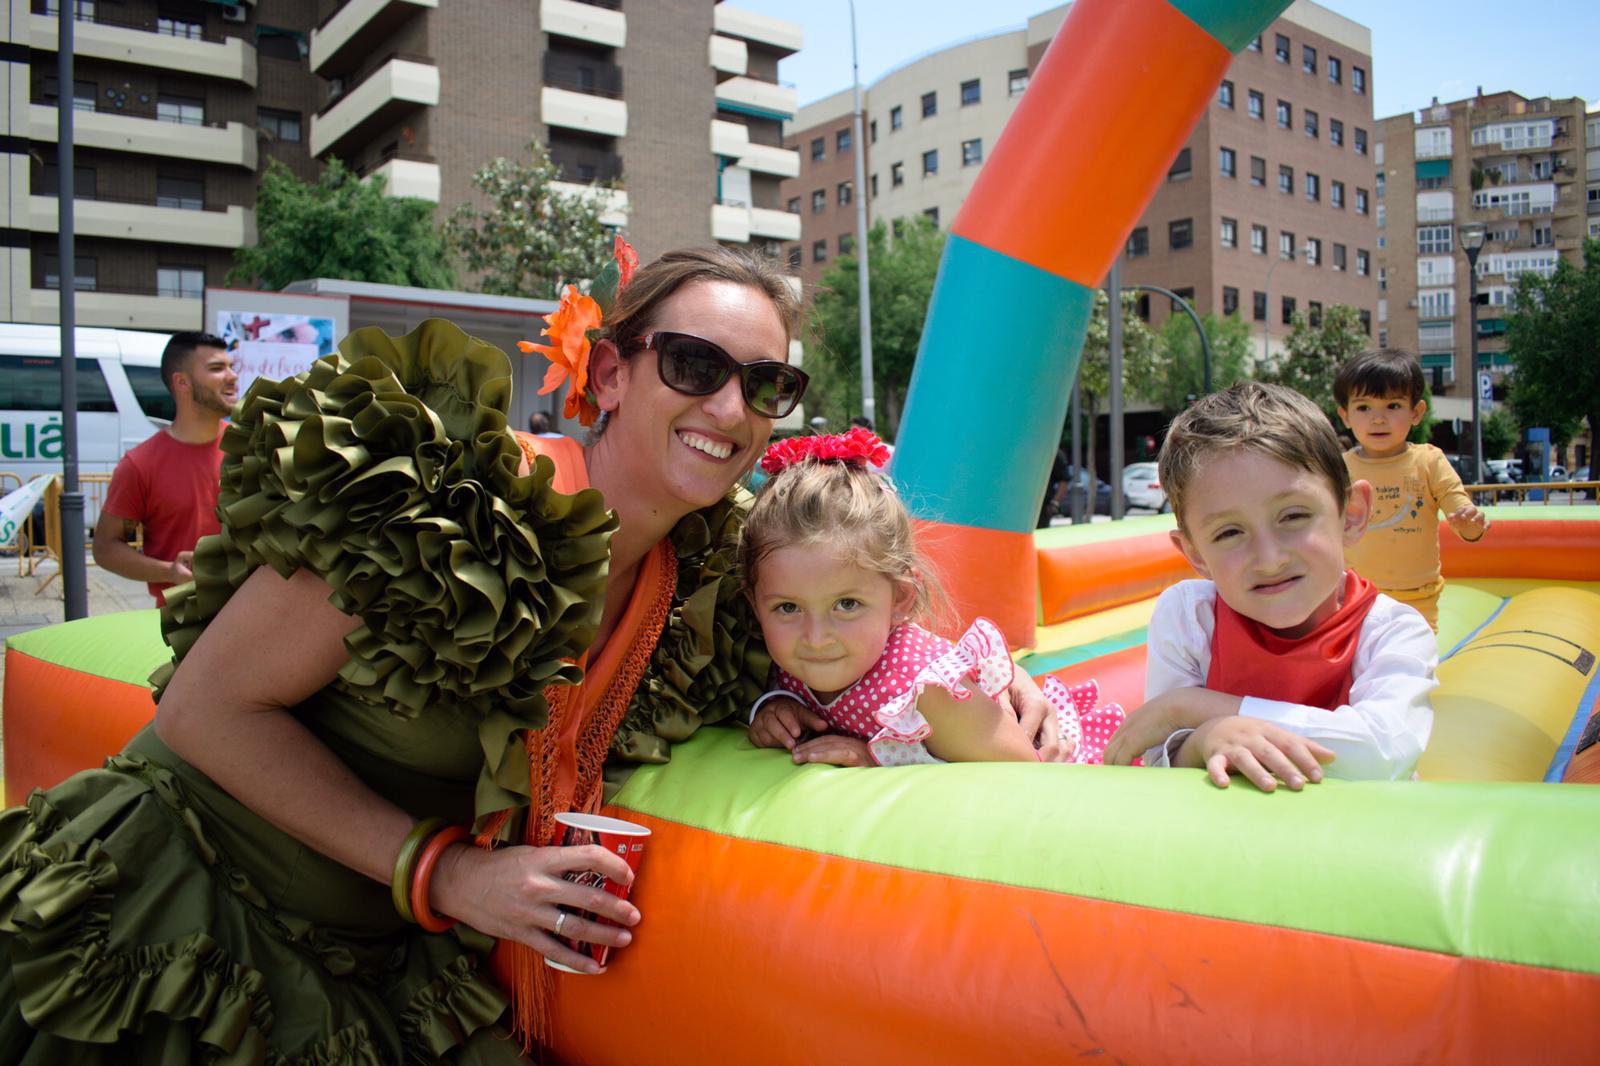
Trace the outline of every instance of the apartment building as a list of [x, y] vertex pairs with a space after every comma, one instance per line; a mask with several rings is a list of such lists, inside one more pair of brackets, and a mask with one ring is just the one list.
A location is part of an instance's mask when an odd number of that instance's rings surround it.
[[1510, 91], [1472, 97], [1381, 120], [1376, 168], [1380, 262], [1385, 291], [1379, 314], [1380, 340], [1418, 353], [1432, 379], [1436, 415], [1470, 421], [1472, 397], [1470, 276], [1459, 227], [1471, 223], [1484, 225], [1487, 237], [1477, 261], [1479, 367], [1491, 371], [1497, 397], [1504, 399], [1503, 378], [1516, 359], [1505, 343], [1506, 309], [1518, 278], [1526, 272], [1549, 277], [1562, 257], [1581, 267], [1583, 238], [1600, 235], [1600, 116], [1587, 116], [1583, 99], [1528, 98]]
[[[802, 46], [799, 25], [700, 0], [594, 1], [284, 0], [224, 4], [187, 0], [75, 0], [75, 118], [78, 317], [81, 324], [157, 329], [198, 328], [204, 287], [222, 285], [235, 248], [255, 241], [254, 191], [267, 159], [277, 157], [308, 179], [334, 158], [365, 176], [382, 176], [390, 193], [433, 200], [443, 216], [476, 196], [470, 175], [495, 157], [524, 157], [531, 139], [547, 144], [567, 191], [598, 198], [608, 223], [623, 228], [646, 260], [673, 246], [714, 241], [781, 250], [777, 242], [799, 236], [799, 221], [782, 209], [780, 181], [798, 171], [797, 155], [781, 146], [781, 125], [795, 113], [794, 90], [777, 82], [777, 62]], [[8, 64], [0, 110], [10, 181], [0, 230], [6, 233], [0, 319], [54, 322], [59, 274], [55, 260], [56, 0], [0, 0], [0, 58]]]
[[[1130, 237], [1121, 273], [1125, 284], [1158, 284], [1190, 299], [1200, 312], [1241, 313], [1276, 351], [1297, 310], [1316, 321], [1325, 305], [1351, 303], [1372, 323], [1378, 304], [1372, 151], [1375, 143], [1370, 30], [1308, 0], [1298, 0], [1233, 61], [1221, 87]], [[923, 215], [949, 226], [1069, 8], [1063, 5], [1035, 15], [1025, 26], [963, 42], [911, 60], [865, 89], [868, 202], [871, 219]], [[853, 215], [839, 200], [854, 161], [836, 140], [849, 123], [848, 90], [802, 108], [785, 143], [800, 153], [800, 175], [784, 185], [787, 207], [801, 216], [802, 235], [787, 251], [807, 281], [814, 281], [853, 233]], [[1169, 314], [1169, 301], [1142, 299], [1141, 308], [1156, 325]]]

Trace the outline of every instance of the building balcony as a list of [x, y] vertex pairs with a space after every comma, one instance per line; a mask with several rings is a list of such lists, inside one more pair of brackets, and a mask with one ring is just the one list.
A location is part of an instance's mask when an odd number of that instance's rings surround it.
[[768, 145], [750, 144], [739, 160], [739, 165], [756, 172], [791, 178], [799, 176], [800, 158], [798, 151]]
[[762, 15], [722, 2], [714, 7], [713, 31], [720, 35], [739, 38], [762, 45], [766, 50], [778, 52], [780, 58], [797, 52], [803, 47], [804, 37], [803, 28], [797, 23]]
[[393, 123], [403, 115], [420, 107], [437, 105], [440, 93], [439, 69], [426, 57], [397, 55], [382, 64], [310, 119], [309, 145], [312, 155], [318, 157]]
[[1420, 223], [1434, 223], [1449, 222], [1454, 219], [1454, 208], [1450, 207], [1418, 209], [1416, 220]]
[[[234, 165], [253, 171], [257, 168], [258, 152], [255, 128], [234, 122], [218, 125], [183, 123], [157, 120], [154, 115], [139, 115], [126, 112], [76, 111], [73, 117], [73, 139], [77, 148], [90, 148], [183, 159], [204, 163]], [[56, 143], [58, 135], [57, 107], [32, 103], [29, 113], [29, 136], [37, 142]]]
[[618, 65], [568, 53], [552, 51], [545, 53], [543, 64], [543, 85], [572, 92], [620, 99], [623, 95], [623, 73]]
[[600, 208], [600, 220], [604, 225], [622, 228], [628, 224], [629, 198], [626, 190], [600, 185], [583, 184], [565, 181], [551, 182], [551, 189], [569, 196], [596, 201]]
[[[81, 327], [97, 327], [152, 330], [167, 332], [202, 329], [203, 299], [197, 296], [192, 298], [161, 296], [153, 291], [135, 292], [87, 291], [79, 288], [74, 295], [76, 324]], [[60, 294], [56, 289], [33, 288], [29, 292], [30, 321], [39, 324], [59, 324]]]
[[[730, 77], [716, 85], [715, 94], [717, 105], [728, 110], [761, 118], [786, 121], [794, 119], [797, 108], [796, 89], [746, 75]], [[719, 12], [726, 5], [718, 5]]]
[[748, 47], [745, 41], [713, 33], [709, 39], [709, 63], [714, 70], [723, 73], [742, 75], [748, 73]]
[[748, 135], [748, 128], [742, 123], [725, 121], [713, 118], [710, 125], [711, 150], [714, 154], [727, 158], [736, 160], [742, 157], [751, 147]]
[[624, 101], [545, 85], [541, 91], [541, 119], [548, 125], [573, 129], [604, 136], [621, 137], [627, 134], [627, 107]]
[[368, 56], [377, 51], [406, 22], [424, 10], [437, 8], [439, 0], [347, 0], [312, 31], [309, 44], [310, 70], [326, 78], [346, 76], [354, 73]]
[[751, 213], [748, 206], [740, 202], [717, 202], [711, 205], [711, 222], [712, 236], [714, 240], [733, 243], [748, 243], [750, 239], [750, 229]]
[[[254, 208], [234, 205], [218, 210], [192, 210], [158, 205], [156, 199], [144, 200], [98, 198], [92, 199], [74, 198], [74, 229], [79, 237], [122, 239], [232, 249], [254, 245], [257, 238]], [[56, 233], [59, 225], [58, 199], [54, 196], [32, 195], [30, 199], [30, 228], [35, 233]]]
[[626, 18], [623, 12], [594, 4], [567, 0], [540, 0], [540, 27], [544, 32], [615, 48], [625, 47], [626, 42]]
[[441, 170], [437, 163], [430, 160], [406, 158], [401, 155], [391, 158], [369, 172], [368, 178], [381, 178], [384, 182], [386, 193], [391, 196], [423, 199], [436, 203], [440, 200], [442, 185]]
[[[155, 23], [118, 22], [99, 15], [90, 17], [80, 14], [73, 28], [73, 53], [78, 57], [124, 63], [243, 83], [253, 89], [258, 83], [257, 50], [243, 39], [217, 36], [185, 37], [159, 32]], [[52, 53], [57, 52], [58, 16], [32, 13], [29, 25], [29, 43], [34, 50]]]
[[1449, 147], [1430, 146], [1417, 147], [1414, 157], [1419, 160], [1432, 159], [1447, 159], [1452, 157], [1452, 151]]
[[558, 168], [560, 181], [579, 186], [585, 186], [599, 182], [619, 182], [623, 176], [623, 160], [615, 153], [576, 150], [558, 143], [550, 149], [551, 162]]
[[1422, 352], [1452, 352], [1455, 347], [1455, 339], [1452, 335], [1433, 336], [1421, 333], [1418, 338], [1418, 350]]
[[786, 211], [751, 207], [750, 212], [749, 232], [753, 236], [790, 241], [797, 241], [802, 237], [801, 217]]

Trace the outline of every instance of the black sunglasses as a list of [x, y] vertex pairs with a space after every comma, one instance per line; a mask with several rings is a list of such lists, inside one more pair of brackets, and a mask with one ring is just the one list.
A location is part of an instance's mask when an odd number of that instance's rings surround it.
[[705, 396], [718, 392], [735, 372], [739, 375], [743, 398], [753, 412], [765, 418], [781, 418], [793, 411], [800, 401], [809, 382], [809, 376], [799, 369], [781, 361], [763, 360], [745, 363], [736, 360], [717, 344], [692, 335], [666, 331], [655, 331], [638, 339], [634, 350], [656, 350], [659, 377], [666, 386], [684, 395]]

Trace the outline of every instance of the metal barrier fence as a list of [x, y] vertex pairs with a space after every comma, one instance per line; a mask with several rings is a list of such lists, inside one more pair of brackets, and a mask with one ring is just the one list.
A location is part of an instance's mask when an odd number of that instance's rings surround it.
[[[50, 559], [60, 564], [59, 507], [61, 478], [59, 474], [40, 505], [44, 512], [42, 527], [36, 520], [36, 513], [28, 516], [23, 523], [15, 545], [4, 550], [15, 552], [18, 562], [18, 576], [36, 576], [39, 565]], [[85, 514], [98, 514], [106, 500], [112, 475], [108, 473], [84, 473], [79, 476], [81, 492], [85, 497]], [[11, 471], [0, 471], [0, 496], [22, 486], [23, 476]], [[36, 592], [44, 590], [59, 569], [41, 581]], [[142, 529], [135, 543], [142, 541]]]
[[[1530, 502], [1545, 505], [1553, 503], [1572, 504], [1600, 504], [1600, 481], [1585, 481], [1475, 484], [1464, 486], [1476, 502], [1511, 503], [1518, 505], [1528, 505], [1532, 494], [1539, 494]], [[1561, 496], [1555, 501], [1552, 496]]]

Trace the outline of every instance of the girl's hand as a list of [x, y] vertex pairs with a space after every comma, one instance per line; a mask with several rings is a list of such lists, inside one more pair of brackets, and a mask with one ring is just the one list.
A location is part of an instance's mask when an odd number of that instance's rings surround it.
[[[567, 873], [590, 871], [616, 881], [630, 884], [634, 876], [622, 858], [597, 845], [569, 847], [507, 847], [490, 850], [458, 844], [444, 854], [429, 891], [434, 912], [449, 915], [486, 934], [521, 942], [556, 962], [592, 975], [602, 970], [591, 958], [572, 950], [552, 934], [562, 910], [591, 912], [629, 928], [641, 921], [635, 906], [593, 885], [578, 884], [565, 878]], [[628, 929], [610, 926], [569, 913], [562, 922], [561, 935], [581, 941], [623, 947], [633, 939]]]
[[1031, 676], [1018, 669], [1014, 675], [1011, 685], [997, 695], [995, 702], [1015, 715], [1028, 739], [1036, 745], [1039, 759], [1046, 762], [1069, 761], [1073, 751], [1064, 750], [1054, 709]]
[[876, 765], [866, 741], [853, 737], [836, 734], [826, 734], [796, 745], [791, 749], [795, 764], [822, 763], [845, 767], [870, 767]]
[[757, 712], [749, 728], [749, 738], [755, 746], [766, 748], [780, 747], [793, 751], [806, 733], [824, 733], [828, 727], [827, 721], [796, 699], [780, 697], [765, 701]]

